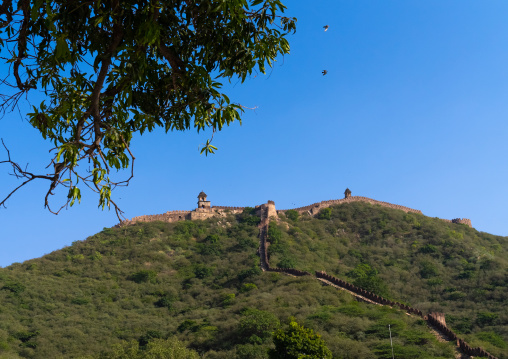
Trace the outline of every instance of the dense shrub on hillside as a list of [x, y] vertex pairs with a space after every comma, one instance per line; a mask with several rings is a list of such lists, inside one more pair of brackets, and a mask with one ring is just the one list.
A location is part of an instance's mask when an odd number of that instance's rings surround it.
[[200, 357], [197, 352], [186, 348], [185, 344], [174, 338], [165, 339], [155, 338], [151, 338], [145, 345], [141, 346], [137, 341], [126, 342], [119, 345], [115, 345], [110, 351], [105, 351], [101, 354], [87, 359], [150, 359], [154, 358], [177, 359], [199, 359]]
[[244, 339], [247, 343], [256, 344], [261, 344], [271, 338], [273, 331], [280, 326], [280, 322], [276, 315], [269, 312], [252, 308], [246, 308], [241, 312], [240, 325], [240, 334], [246, 339]]
[[327, 348], [325, 343], [319, 334], [315, 333], [312, 329], [308, 329], [300, 325], [296, 321], [291, 321], [286, 329], [278, 329], [273, 335], [273, 340], [276, 348], [269, 350], [269, 359], [298, 359], [302, 358], [317, 359], [332, 359], [332, 352]]
[[242, 223], [246, 225], [252, 225], [254, 226], [259, 224], [261, 220], [261, 218], [260, 217], [256, 215], [256, 209], [251, 207], [245, 207], [241, 214], [239, 215], [238, 216], [238, 220]]
[[128, 277], [131, 280], [137, 283], [149, 282], [154, 283], [158, 274], [155, 271], [151, 270], [141, 270], [139, 271], [134, 273]]
[[282, 232], [280, 228], [279, 229], [275, 221], [271, 221], [269, 224], [268, 231], [268, 241], [272, 244], [278, 244], [279, 242], [282, 238]]
[[[325, 344], [336, 358], [371, 359], [386, 355], [387, 324], [394, 324], [393, 340], [396, 357], [418, 353], [422, 359], [453, 357], [453, 344], [436, 342], [419, 319], [410, 317], [398, 310], [360, 303], [344, 292], [322, 285], [310, 276], [297, 278], [278, 273], [261, 271], [256, 253], [259, 243], [257, 221], [243, 220], [242, 215], [202, 221], [170, 223], [155, 222], [105, 230], [83, 241], [40, 258], [0, 269], [0, 357], [54, 358], [95, 356], [104, 352], [104, 358], [131, 350], [134, 359], [147, 357], [153, 341], [162, 352], [167, 338], [179, 340], [187, 348], [206, 358], [268, 358], [268, 349], [274, 346], [267, 334], [291, 318], [322, 335]], [[277, 241], [269, 246], [270, 264], [276, 265], [286, 260], [297, 269], [310, 271], [321, 270], [350, 281], [365, 278], [386, 285], [387, 295], [421, 309], [445, 312], [450, 326], [464, 335], [469, 342], [482, 346], [502, 359], [508, 358], [506, 344], [508, 315], [505, 311], [508, 281], [506, 239], [477, 232], [462, 225], [449, 224], [425, 217], [358, 203], [330, 208], [330, 219], [318, 219], [305, 215], [271, 224], [271, 231]], [[420, 272], [427, 262], [437, 270], [438, 275], [423, 278]], [[250, 210], [244, 216], [256, 216]]]
[[351, 283], [358, 287], [369, 291], [381, 296], [387, 297], [388, 293], [386, 285], [378, 275], [378, 271], [372, 268], [369, 264], [365, 263], [360, 263], [352, 270], [345, 274], [354, 280]]
[[299, 213], [295, 210], [288, 210], [285, 212], [285, 216], [289, 219], [293, 221], [296, 221], [299, 217]]

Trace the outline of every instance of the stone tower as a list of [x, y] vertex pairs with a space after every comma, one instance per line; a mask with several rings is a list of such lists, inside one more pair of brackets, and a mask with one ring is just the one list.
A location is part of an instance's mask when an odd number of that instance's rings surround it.
[[344, 198], [346, 199], [351, 197], [351, 190], [350, 192], [349, 188], [346, 188], [345, 192], [344, 193], [345, 197]]
[[207, 201], [207, 195], [202, 191], [201, 191], [198, 196], [198, 202], [197, 204], [199, 209], [203, 208], [204, 209], [209, 209], [211, 208], [210, 201]]

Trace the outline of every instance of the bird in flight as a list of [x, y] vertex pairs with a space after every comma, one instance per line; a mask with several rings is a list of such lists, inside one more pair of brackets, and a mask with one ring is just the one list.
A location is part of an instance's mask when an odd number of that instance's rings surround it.
[[329, 26], [330, 25], [327, 25], [323, 26], [325, 32], [328, 30]]
[[323, 76], [327, 74], [329, 72], [327, 70], [323, 70], [322, 72]]

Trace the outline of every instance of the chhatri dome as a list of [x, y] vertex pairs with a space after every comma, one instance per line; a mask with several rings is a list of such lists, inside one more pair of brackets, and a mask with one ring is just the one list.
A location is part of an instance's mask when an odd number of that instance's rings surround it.
[[211, 208], [210, 201], [207, 201], [207, 195], [202, 191], [201, 191], [198, 196], [198, 201], [197, 206], [198, 204], [198, 209], [202, 208], [205, 209], [209, 209]]
[[349, 188], [346, 188], [345, 192], [344, 193], [346, 199], [350, 197], [351, 197], [351, 190], [350, 192]]

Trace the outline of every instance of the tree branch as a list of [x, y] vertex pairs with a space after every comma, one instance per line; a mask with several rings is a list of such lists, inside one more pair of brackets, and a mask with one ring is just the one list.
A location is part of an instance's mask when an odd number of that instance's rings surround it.
[[158, 46], [159, 51], [162, 55], [169, 63], [172, 69], [173, 90], [175, 90], [180, 87], [177, 82], [177, 77], [185, 72], [185, 64], [177, 55], [173, 50], [167, 47], [164, 43], [160, 42]]
[[1, 140], [2, 144], [6, 151], [8, 156], [8, 160], [0, 161], [0, 164], [9, 163], [12, 167], [14, 173], [10, 173], [17, 178], [26, 178], [27, 180], [17, 187], [12, 191], [0, 202], [0, 206], [5, 206], [6, 201], [19, 189], [35, 179], [44, 179], [49, 180], [53, 182], [56, 181], [55, 176], [40, 175], [36, 175], [27, 171], [23, 170], [19, 164], [11, 160], [10, 152], [4, 142], [2, 138]]
[[[76, 129], [75, 141], [80, 141], [84, 122], [90, 115], [93, 117], [94, 125], [95, 139], [93, 148], [89, 149], [90, 153], [94, 150], [99, 147], [102, 137], [102, 133], [100, 130], [101, 117], [100, 116], [100, 102], [101, 92], [112, 61], [111, 59], [116, 49], [122, 40], [123, 32], [121, 22], [118, 18], [113, 27], [113, 32], [111, 38], [111, 42], [104, 57], [101, 62], [102, 65], [100, 70], [93, 90], [91, 96], [91, 104], [88, 110], [84, 114], [77, 124]], [[118, 2], [116, 2], [115, 7], [118, 7]]]
[[[6, 15], [7, 19], [6, 22], [7, 24], [11, 22], [12, 20], [12, 13], [10, 13], [8, 9], [12, 6], [12, 0], [4, 0], [0, 6], [0, 16], [2, 15]], [[0, 23], [0, 28], [5, 26], [4, 23]]]
[[29, 0], [21, 0], [21, 6], [23, 14], [23, 21], [20, 28], [18, 36], [18, 53], [15, 61], [13, 66], [14, 74], [16, 80], [17, 86], [21, 91], [26, 91], [32, 88], [36, 87], [27, 83], [23, 83], [19, 75], [19, 66], [21, 65], [22, 59], [26, 57], [27, 41], [27, 33], [28, 23], [30, 19], [30, 5]]

